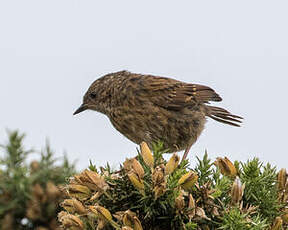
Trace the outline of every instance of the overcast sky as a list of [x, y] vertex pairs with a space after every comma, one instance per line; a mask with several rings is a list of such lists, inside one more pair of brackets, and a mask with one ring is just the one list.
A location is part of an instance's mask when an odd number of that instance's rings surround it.
[[99, 166], [109, 161], [115, 167], [126, 158], [135, 155], [137, 146], [115, 130], [105, 116], [96, 112], [88, 111], [73, 117], [72, 113], [82, 103], [82, 96], [93, 81], [104, 74], [125, 69], [137, 73], [146, 73], [171, 77], [188, 82], [205, 84], [216, 90], [222, 96], [223, 102], [216, 104], [246, 118], [241, 129], [225, 125], [209, 119], [205, 130], [198, 141], [192, 148], [189, 157], [195, 163], [195, 154], [202, 157], [206, 148], [212, 160], [219, 156], [227, 156], [232, 160], [246, 160], [256, 156], [279, 167], [287, 167], [287, 132], [288, 37], [288, 1], [230, 1], [167, 1], [140, 1], [52, 0], [46, 1], [34, 0], [0, 1], [0, 143], [6, 142], [6, 129], [18, 129], [27, 134], [25, 146], [40, 149], [48, 136], [52, 147], [60, 157], [65, 150], [71, 160], [78, 160], [77, 167], [83, 170], [88, 164], [90, 159]]

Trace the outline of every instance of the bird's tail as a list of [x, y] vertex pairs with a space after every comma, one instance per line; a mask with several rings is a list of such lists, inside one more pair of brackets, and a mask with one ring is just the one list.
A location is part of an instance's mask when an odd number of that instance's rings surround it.
[[239, 116], [231, 114], [230, 112], [224, 109], [219, 107], [211, 106], [206, 105], [206, 115], [211, 118], [219, 122], [220, 122], [234, 126], [240, 127], [240, 124], [238, 124], [243, 122], [241, 121], [243, 118]]

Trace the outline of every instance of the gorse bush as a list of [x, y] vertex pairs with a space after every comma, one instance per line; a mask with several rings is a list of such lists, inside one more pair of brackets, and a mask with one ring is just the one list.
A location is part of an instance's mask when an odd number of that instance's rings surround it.
[[137, 230], [146, 229], [181, 229], [194, 230], [203, 229], [242, 230], [287, 229], [288, 217], [288, 187], [286, 170], [282, 169], [277, 175], [275, 168], [268, 164], [264, 165], [256, 158], [245, 163], [237, 162], [232, 163], [228, 158], [218, 158], [213, 163], [205, 153], [203, 159], [199, 159], [195, 168], [191, 169], [187, 160], [180, 163], [178, 154], [173, 154], [168, 161], [163, 159], [161, 145], [154, 146], [153, 154], [145, 143], [141, 143], [139, 154], [134, 158], [128, 159], [123, 163], [118, 171], [112, 170], [108, 164], [104, 167], [97, 168], [93, 165], [83, 172], [72, 177], [66, 188], [69, 198], [64, 200], [61, 205], [65, 211], [61, 211], [58, 216], [63, 228], [72, 230], [119, 229], [125, 230], [133, 229]]
[[65, 193], [60, 191], [60, 186], [67, 182], [68, 177], [75, 173], [74, 168], [65, 157], [61, 164], [56, 165], [56, 159], [53, 158], [53, 154], [48, 144], [43, 151], [39, 161], [32, 161], [29, 166], [26, 159], [28, 155], [34, 151], [30, 150], [26, 150], [23, 146], [24, 135], [22, 135], [17, 132], [11, 132], [9, 135], [9, 142], [5, 145], [1, 145], [0, 160], [1, 169], [0, 172], [0, 230], [35, 230], [52, 230], [61, 229], [56, 218], [59, 211], [59, 204], [65, 197]]
[[[203, 230], [215, 229], [230, 230], [244, 230], [248, 229], [257, 230], [283, 230], [288, 228], [288, 187], [286, 170], [282, 169], [278, 172], [269, 164], [264, 165], [256, 158], [246, 162], [232, 162], [227, 158], [218, 158], [214, 161], [209, 160], [207, 153], [202, 159], [198, 159], [195, 167], [191, 168], [187, 160], [180, 162], [178, 154], [173, 154], [167, 162], [163, 157], [163, 150], [161, 144], [155, 145], [152, 153], [146, 144], [142, 142], [137, 157], [125, 160], [118, 170], [114, 170], [108, 165], [98, 168], [92, 164], [80, 174], [75, 174], [74, 166], [65, 158], [61, 163], [57, 163], [48, 144], [41, 153], [38, 161], [27, 162], [27, 156], [34, 151], [23, 148], [24, 135], [11, 131], [7, 144], [1, 146], [0, 165], [0, 230], [55, 230], [59, 229], [76, 230], [117, 229], [122, 230], [161, 229], [168, 230], [172, 229]], [[64, 211], [61, 212], [60, 203]], [[58, 223], [56, 218], [58, 212]]]

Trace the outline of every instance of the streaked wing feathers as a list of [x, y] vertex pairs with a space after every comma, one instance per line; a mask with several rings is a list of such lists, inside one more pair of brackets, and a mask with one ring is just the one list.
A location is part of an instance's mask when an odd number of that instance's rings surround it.
[[159, 106], [164, 107], [168, 109], [179, 110], [184, 107], [194, 105], [198, 103], [207, 103], [210, 101], [222, 101], [221, 97], [212, 89], [206, 86], [197, 84], [190, 84], [181, 82], [173, 79], [161, 77], [157, 77], [146, 75], [141, 77], [140, 83], [142, 90], [141, 96], [144, 96], [150, 99], [150, 101]]

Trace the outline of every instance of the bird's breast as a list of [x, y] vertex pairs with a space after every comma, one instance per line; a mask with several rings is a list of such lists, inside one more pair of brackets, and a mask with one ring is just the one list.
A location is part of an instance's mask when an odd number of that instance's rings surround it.
[[172, 151], [177, 151], [185, 148], [196, 141], [203, 129], [206, 120], [205, 115], [201, 110], [197, 111], [171, 111], [158, 107], [144, 107], [135, 107], [131, 108], [125, 107], [120, 107], [113, 111], [109, 117], [111, 122], [116, 129], [130, 140], [138, 144], [143, 141], [147, 142], [152, 147], [152, 143], [163, 142], [166, 149], [168, 148]]

